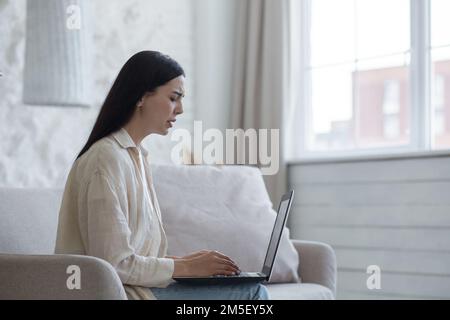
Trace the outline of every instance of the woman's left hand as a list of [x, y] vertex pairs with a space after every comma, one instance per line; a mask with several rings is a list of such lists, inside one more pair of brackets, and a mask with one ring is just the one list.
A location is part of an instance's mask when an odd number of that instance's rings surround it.
[[208, 250], [204, 249], [192, 253], [188, 255], [182, 257], [174, 256], [165, 256], [165, 258], [178, 259], [187, 259], [196, 257], [200, 255], [208, 252], [213, 250]]
[[209, 250], [203, 249], [204, 250], [197, 251], [190, 254], [182, 257], [182, 259], [186, 259], [193, 258], [208, 252], [213, 250]]

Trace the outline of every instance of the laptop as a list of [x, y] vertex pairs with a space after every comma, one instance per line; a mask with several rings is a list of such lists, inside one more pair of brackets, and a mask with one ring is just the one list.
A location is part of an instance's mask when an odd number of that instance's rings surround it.
[[294, 194], [293, 189], [287, 193], [283, 195], [279, 205], [277, 215], [272, 232], [270, 240], [264, 262], [261, 272], [242, 272], [236, 275], [217, 275], [202, 277], [174, 277], [173, 279], [180, 283], [193, 284], [197, 285], [204, 284], [226, 284], [245, 283], [252, 282], [250, 283], [268, 282], [271, 276], [273, 267], [282, 233], [290, 210]]

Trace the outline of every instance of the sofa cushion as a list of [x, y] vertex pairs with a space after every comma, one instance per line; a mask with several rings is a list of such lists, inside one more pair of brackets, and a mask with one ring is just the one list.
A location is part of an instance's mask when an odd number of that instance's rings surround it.
[[334, 296], [331, 290], [324, 286], [318, 284], [310, 283], [294, 283], [272, 284], [268, 283], [266, 286], [269, 292], [270, 299], [273, 300], [333, 300]]
[[0, 253], [41, 254], [50, 254], [54, 252], [54, 247], [59, 207], [61, 201], [62, 193], [62, 189], [33, 189], [11, 188], [0, 188]]
[[[153, 172], [154, 183], [168, 240], [168, 254], [182, 256], [197, 250], [206, 249], [217, 250], [231, 257], [239, 266], [241, 270], [250, 272], [261, 271], [276, 216], [259, 169], [253, 167], [239, 166], [191, 166], [153, 165]], [[298, 273], [299, 257], [289, 238], [289, 229], [285, 227], [270, 282], [299, 282]]]

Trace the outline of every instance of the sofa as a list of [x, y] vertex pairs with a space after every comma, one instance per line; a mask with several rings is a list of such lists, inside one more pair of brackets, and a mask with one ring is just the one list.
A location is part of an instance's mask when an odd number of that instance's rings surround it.
[[[120, 280], [113, 267], [107, 262], [98, 258], [89, 256], [53, 254], [56, 234], [58, 212], [63, 189], [8, 188], [2, 187], [0, 193], [0, 299], [94, 299], [123, 300], [127, 298]], [[289, 239], [300, 260], [297, 272], [302, 282], [266, 283], [271, 299], [291, 299], [295, 300], [312, 299], [334, 299], [336, 290], [336, 258], [333, 249], [327, 244], [303, 240]], [[74, 272], [70, 267], [76, 265], [82, 273], [81, 291], [67, 283]], [[153, 170], [155, 176], [177, 175], [177, 170], [155, 166]], [[168, 201], [167, 196], [159, 200], [163, 215], [166, 214], [163, 201]], [[183, 173], [188, 180], [191, 169], [183, 168]], [[159, 190], [157, 181], [155, 178], [155, 190]], [[173, 201], [180, 201], [178, 196], [174, 196]], [[239, 175], [238, 167], [234, 172]], [[207, 170], [198, 167], [196, 170]]]

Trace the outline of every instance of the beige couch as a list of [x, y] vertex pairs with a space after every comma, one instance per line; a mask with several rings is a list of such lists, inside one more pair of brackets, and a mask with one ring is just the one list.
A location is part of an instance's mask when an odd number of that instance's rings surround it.
[[[121, 283], [113, 267], [105, 261], [94, 257], [71, 255], [53, 255], [53, 251], [56, 232], [58, 212], [62, 190], [52, 189], [22, 189], [0, 188], [0, 299], [127, 299]], [[272, 299], [334, 299], [336, 287], [336, 261], [334, 252], [330, 246], [322, 243], [297, 240], [291, 240], [299, 254], [301, 263], [299, 269], [299, 273], [302, 283], [288, 283], [266, 284]], [[81, 290], [69, 290], [66, 283], [69, 276], [66, 269], [71, 265], [78, 265], [82, 271]]]

